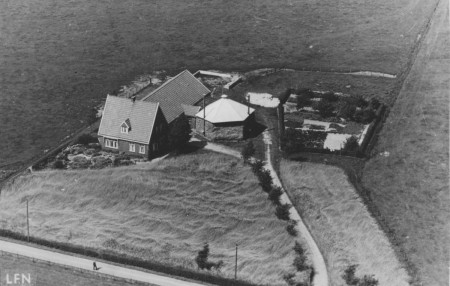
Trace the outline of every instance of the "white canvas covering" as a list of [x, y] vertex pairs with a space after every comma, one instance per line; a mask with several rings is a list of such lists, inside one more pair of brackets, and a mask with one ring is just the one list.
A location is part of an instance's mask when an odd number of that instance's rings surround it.
[[204, 119], [203, 118], [205, 112], [205, 119], [210, 122], [213, 123], [238, 122], [244, 121], [248, 116], [254, 112], [254, 109], [230, 99], [226, 95], [222, 95], [221, 99], [220, 99], [205, 107], [205, 111], [201, 110], [196, 115], [196, 117]]

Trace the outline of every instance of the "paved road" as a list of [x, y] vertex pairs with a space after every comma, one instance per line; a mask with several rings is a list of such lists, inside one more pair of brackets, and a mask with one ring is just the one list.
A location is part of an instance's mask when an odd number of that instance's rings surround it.
[[[92, 271], [93, 261], [92, 259], [87, 259], [41, 249], [28, 246], [21, 244], [0, 240], [0, 251], [16, 254], [23, 256], [51, 262], [56, 264], [69, 266], [85, 270]], [[164, 286], [203, 286], [206, 284], [195, 283], [164, 276], [136, 270], [101, 262], [97, 262], [97, 267], [101, 267], [96, 272], [116, 277]]]

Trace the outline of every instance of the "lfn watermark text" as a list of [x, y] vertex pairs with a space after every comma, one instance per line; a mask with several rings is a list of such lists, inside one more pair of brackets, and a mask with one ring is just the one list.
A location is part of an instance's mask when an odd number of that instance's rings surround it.
[[0, 286], [17, 286], [21, 285], [26, 286], [36, 286], [36, 278], [37, 278], [34, 271], [27, 270], [11, 269], [0, 269], [0, 273], [1, 279]]

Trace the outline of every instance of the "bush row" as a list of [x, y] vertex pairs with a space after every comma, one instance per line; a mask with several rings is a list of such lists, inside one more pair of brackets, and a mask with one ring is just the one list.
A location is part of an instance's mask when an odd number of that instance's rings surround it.
[[[224, 286], [254, 286], [258, 285], [252, 283], [240, 280], [235, 280], [223, 277], [216, 276], [206, 273], [197, 272], [193, 270], [182, 267], [177, 267], [141, 259], [122, 256], [114, 254], [101, 252], [95, 249], [64, 243], [52, 241], [34, 237], [30, 237], [30, 242], [47, 247], [91, 257], [105, 260], [111, 262], [138, 267], [158, 272], [181, 277]], [[16, 240], [27, 241], [27, 236], [19, 233], [8, 230], [0, 229], [0, 236], [11, 238]]]

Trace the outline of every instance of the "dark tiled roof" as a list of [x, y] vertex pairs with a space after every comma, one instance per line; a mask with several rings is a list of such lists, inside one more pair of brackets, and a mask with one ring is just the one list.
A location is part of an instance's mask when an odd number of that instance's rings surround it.
[[[98, 133], [99, 136], [103, 136], [121, 139], [145, 144], [149, 143], [153, 128], [154, 123], [159, 107], [158, 103], [139, 101], [138, 100], [134, 101], [130, 99], [108, 95], [105, 105]], [[125, 121], [131, 128], [128, 133], [121, 133], [121, 126]]]
[[[190, 105], [194, 105], [202, 99], [204, 95], [210, 93], [210, 90], [207, 88], [187, 70], [185, 70], [162, 85], [157, 89], [141, 98], [143, 101], [158, 102], [163, 113], [168, 123], [170, 123], [184, 112], [183, 108], [180, 104]], [[145, 93], [145, 88], [144, 90], [140, 93]]]
[[182, 107], [185, 115], [188, 116], [195, 117], [195, 116], [201, 108], [200, 106], [196, 106], [181, 104]]

